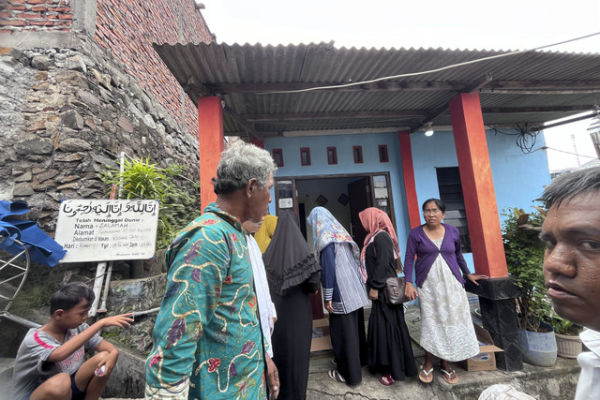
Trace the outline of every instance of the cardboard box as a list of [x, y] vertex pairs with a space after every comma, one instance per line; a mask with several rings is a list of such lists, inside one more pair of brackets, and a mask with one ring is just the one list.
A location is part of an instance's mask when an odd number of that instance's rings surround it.
[[504, 351], [493, 344], [493, 341], [488, 331], [478, 325], [474, 324], [475, 332], [480, 345], [480, 353], [473, 357], [462, 362], [461, 364], [464, 369], [468, 371], [482, 371], [495, 370], [496, 368], [495, 352]]

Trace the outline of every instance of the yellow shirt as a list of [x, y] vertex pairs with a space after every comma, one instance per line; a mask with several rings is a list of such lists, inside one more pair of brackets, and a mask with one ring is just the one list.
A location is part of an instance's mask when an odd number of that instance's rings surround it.
[[276, 228], [277, 222], [277, 216], [271, 215], [266, 215], [262, 224], [259, 230], [255, 233], [254, 237], [263, 255], [270, 243]]

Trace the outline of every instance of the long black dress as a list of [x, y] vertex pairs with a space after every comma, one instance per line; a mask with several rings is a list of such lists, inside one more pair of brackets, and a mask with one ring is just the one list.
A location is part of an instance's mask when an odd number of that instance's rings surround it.
[[414, 359], [408, 331], [404, 318], [403, 305], [396, 306], [387, 304], [384, 299], [383, 294], [386, 279], [396, 275], [396, 266], [393, 254], [393, 243], [388, 233], [382, 232], [376, 235], [373, 241], [366, 249], [365, 260], [368, 275], [367, 284], [367, 290], [373, 288], [379, 291], [378, 300], [373, 300], [368, 326], [368, 366], [372, 373], [390, 373], [394, 380], [403, 380], [407, 377], [418, 375]]
[[272, 300], [276, 307], [277, 317], [272, 336], [273, 360], [279, 371], [280, 385], [279, 400], [305, 400], [309, 370], [310, 347], [312, 338], [312, 310], [309, 294], [317, 291], [320, 280], [320, 266], [308, 246], [298, 226], [295, 215], [282, 210], [279, 217], [274, 235], [263, 257], [267, 274]]

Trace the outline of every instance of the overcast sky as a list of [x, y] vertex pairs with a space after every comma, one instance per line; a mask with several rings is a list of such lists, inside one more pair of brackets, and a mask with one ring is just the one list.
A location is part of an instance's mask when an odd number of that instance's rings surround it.
[[[502, 50], [527, 49], [562, 41], [600, 31], [600, 0], [504, 0], [500, 1], [480, 0], [428, 0], [412, 1], [390, 0], [308, 0], [298, 1], [276, 0], [198, 0], [206, 6], [202, 13], [210, 29], [216, 36], [219, 43], [237, 43], [288, 44], [334, 41], [336, 47], [425, 47], [459, 49], [491, 49]], [[596, 156], [586, 129], [590, 121], [586, 121], [546, 131], [546, 139], [550, 147], [579, 154], [578, 156], [548, 149], [550, 171], [585, 163]], [[600, 34], [591, 38], [550, 48], [549, 50], [600, 53]]]
[[[600, 1], [596, 0], [505, 0], [501, 1], [479, 0], [430, 0], [412, 1], [390, 0], [310, 0], [296, 1], [274, 0], [199, 0], [207, 7], [202, 12], [212, 32], [216, 34], [218, 42], [279, 44], [335, 41], [336, 46], [354, 47], [433, 47], [479, 49], [520, 49], [534, 47], [600, 31]], [[600, 36], [555, 48], [555, 50], [600, 52]]]

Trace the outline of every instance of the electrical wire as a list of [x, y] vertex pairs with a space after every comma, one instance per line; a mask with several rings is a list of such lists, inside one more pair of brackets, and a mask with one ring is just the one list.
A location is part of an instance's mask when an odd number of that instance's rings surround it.
[[535, 150], [533, 149], [536, 143], [538, 134], [539, 136], [540, 130], [531, 131], [527, 123], [524, 124], [516, 124], [516, 130], [511, 132], [509, 131], [504, 131], [496, 128], [492, 128], [496, 134], [500, 134], [508, 136], [516, 136], [515, 142], [517, 146], [524, 154], [528, 154], [541, 149], [539, 148]]
[[575, 156], [580, 157], [582, 157], [592, 159], [597, 159], [598, 157], [572, 152], [559, 149], [551, 147], [545, 146], [543, 146], [539, 148], [532, 151], [545, 150], [550, 150]]
[[322, 86], [318, 86], [310, 88], [292, 90], [272, 91], [268, 91], [257, 93], [258, 95], [273, 94], [295, 93], [299, 93], [340, 88], [343, 88], [368, 84], [389, 80], [424, 75], [447, 70], [486, 61], [510, 56], [534, 51], [589, 38], [595, 36], [600, 35], [600, 32], [596, 32], [555, 43], [554, 43], [528, 49], [513, 51], [454, 64], [429, 70], [382, 77], [374, 79], [349, 83], [343, 84]]

